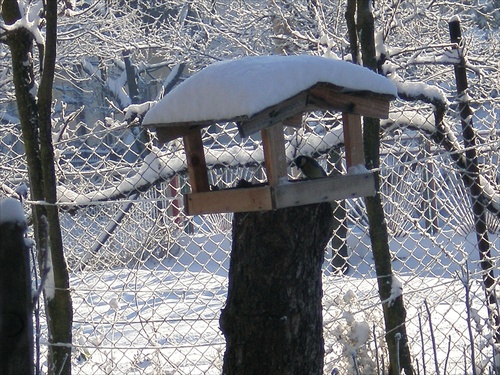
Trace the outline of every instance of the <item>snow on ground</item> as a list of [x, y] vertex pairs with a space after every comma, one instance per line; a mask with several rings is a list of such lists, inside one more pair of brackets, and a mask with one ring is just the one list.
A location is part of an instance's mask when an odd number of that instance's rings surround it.
[[[74, 368], [78, 374], [154, 374], [158, 373], [179, 374], [220, 374], [225, 340], [219, 331], [219, 313], [226, 300], [230, 242], [222, 233], [212, 236], [185, 237], [179, 240], [187, 245], [186, 249], [159, 261], [149, 260], [138, 268], [124, 268], [100, 271], [82, 271], [72, 275], [73, 300], [75, 312], [74, 339], [80, 361]], [[425, 299], [431, 307], [437, 345], [439, 363], [442, 369], [446, 360], [449, 374], [463, 374], [463, 351], [468, 345], [466, 310], [464, 302], [465, 289], [457, 274], [461, 272], [465, 259], [469, 259], [472, 274], [477, 268], [477, 255], [472, 245], [475, 236], [464, 238], [451, 231], [432, 237], [423, 237], [417, 234], [391, 240], [394, 270], [402, 285], [408, 309], [408, 328], [411, 350], [421, 364], [422, 355], [420, 338], [419, 313], [423, 323], [425, 335], [424, 353], [427, 369], [435, 369], [428, 329], [428, 318], [423, 308]], [[366, 235], [352, 232], [347, 241], [351, 254], [349, 262], [356, 267], [346, 276], [333, 275], [327, 271], [328, 255], [325, 264], [324, 289], [324, 307], [326, 359], [325, 373], [329, 373], [338, 366], [344, 374], [354, 373], [349, 362], [353, 352], [358, 354], [360, 363], [366, 370], [375, 366], [367, 353], [373, 354], [372, 325], [376, 325], [380, 343], [383, 336], [382, 314], [378, 298], [375, 273]], [[477, 278], [472, 282], [471, 297], [478, 321], [474, 326], [476, 336], [484, 324], [486, 316], [481, 304], [483, 293]], [[499, 235], [492, 237], [493, 250], [497, 252], [500, 247]], [[452, 345], [448, 354], [448, 339]]]
[[397, 96], [396, 87], [391, 81], [363, 67], [344, 61], [308, 55], [276, 56], [253, 56], [234, 60], [218, 62], [208, 66], [192, 76], [175, 88], [147, 112], [143, 124], [149, 124], [231, 119], [240, 116], [250, 116], [293, 96], [321, 82], [330, 83], [344, 88], [348, 91], [366, 91]]

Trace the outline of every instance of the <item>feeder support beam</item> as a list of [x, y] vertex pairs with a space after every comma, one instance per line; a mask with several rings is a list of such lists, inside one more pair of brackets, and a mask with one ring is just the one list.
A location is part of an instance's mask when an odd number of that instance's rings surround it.
[[264, 154], [266, 172], [268, 180], [270, 186], [274, 186], [278, 185], [281, 179], [287, 179], [287, 165], [285, 151], [285, 143], [284, 139], [283, 126], [281, 122], [280, 122], [272, 126], [261, 131]]
[[362, 124], [360, 116], [361, 115], [343, 112], [342, 115], [343, 121], [344, 143], [345, 145], [346, 161], [348, 168], [358, 164], [365, 165], [364, 157]]
[[206, 161], [203, 148], [203, 144], [200, 129], [189, 133], [183, 137], [184, 144], [188, 168], [189, 181], [191, 186], [192, 193], [210, 191], [207, 172]]

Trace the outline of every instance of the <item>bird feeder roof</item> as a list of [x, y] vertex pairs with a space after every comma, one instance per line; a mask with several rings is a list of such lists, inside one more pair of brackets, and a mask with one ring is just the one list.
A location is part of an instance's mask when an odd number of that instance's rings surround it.
[[192, 130], [219, 122], [233, 121], [238, 123], [241, 135], [245, 136], [306, 111], [318, 109], [331, 109], [382, 118], [386, 117], [389, 103], [397, 94], [396, 87], [390, 80], [363, 67], [344, 61], [308, 55], [296, 55], [292, 56], [262, 56], [246, 57], [235, 60], [217, 62], [196, 73], [176, 87], [148, 111], [143, 121], [144, 126], [157, 129], [160, 142], [165, 142], [188, 133]]

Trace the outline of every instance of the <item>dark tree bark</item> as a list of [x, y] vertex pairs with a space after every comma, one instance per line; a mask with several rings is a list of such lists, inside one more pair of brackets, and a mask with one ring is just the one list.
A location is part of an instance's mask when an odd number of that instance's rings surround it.
[[333, 226], [332, 206], [324, 203], [263, 212], [236, 213], [233, 220], [233, 238], [227, 303], [221, 314], [220, 323], [227, 343], [223, 369], [223, 374], [271, 374], [310, 375], [323, 373], [324, 353], [322, 330], [322, 270], [325, 247], [332, 234]]
[[[463, 139], [465, 150], [466, 166], [465, 173], [470, 176], [471, 183], [467, 186], [469, 190], [477, 240], [483, 281], [487, 302], [488, 315], [494, 330], [493, 334], [495, 343], [500, 343], [500, 317], [498, 311], [498, 301], [495, 290], [495, 285], [497, 282], [494, 271], [496, 267], [491, 252], [491, 245], [489, 239], [486, 218], [486, 208], [478, 198], [483, 194], [483, 188], [480, 179], [480, 172], [477, 148], [476, 133], [473, 126], [472, 118], [473, 112], [466, 98], [468, 84], [465, 58], [458, 47], [462, 41], [460, 22], [458, 19], [450, 22], [449, 27], [451, 42], [456, 44], [455, 49], [459, 51], [460, 62], [454, 65], [457, 93], [459, 100], [458, 108], [460, 113]], [[498, 366], [500, 370], [500, 364]]]
[[125, 68], [127, 79], [127, 84], [129, 91], [129, 95], [131, 99], [132, 104], [136, 104], [140, 101], [138, 85], [137, 86], [136, 75], [135, 70], [132, 64], [130, 57], [130, 51], [126, 50], [122, 52], [122, 54], [124, 60]]
[[[376, 173], [377, 192], [375, 196], [364, 198], [369, 222], [369, 231], [378, 284], [379, 294], [382, 303], [386, 335], [386, 341], [389, 353], [389, 375], [399, 375], [400, 371], [404, 369], [407, 375], [414, 374], [405, 326], [406, 314], [402, 293], [398, 298], [390, 299], [393, 281], [393, 274], [391, 260], [391, 254], [388, 241], [388, 234], [379, 186], [381, 177]], [[370, 8], [370, 0], [357, 0], [356, 6], [357, 10], [356, 29], [360, 37], [359, 41], [363, 65], [374, 71], [378, 71], [378, 64], [376, 56], [374, 33], [374, 20]], [[363, 133], [365, 153], [365, 162], [368, 169], [378, 168], [380, 164], [380, 120], [366, 117], [363, 120]]]
[[359, 64], [358, 58], [359, 52], [358, 40], [358, 36], [356, 28], [356, 0], [349, 0], [346, 5], [346, 10], [345, 15], [348, 32], [349, 41], [351, 53], [352, 60], [354, 64]]

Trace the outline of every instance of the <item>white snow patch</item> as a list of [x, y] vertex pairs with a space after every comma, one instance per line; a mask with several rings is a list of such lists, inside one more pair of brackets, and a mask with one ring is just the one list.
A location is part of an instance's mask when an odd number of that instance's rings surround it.
[[[140, 169], [132, 176], [124, 179], [116, 186], [110, 187], [101, 191], [97, 190], [86, 194], [79, 194], [70, 190], [59, 187], [58, 192], [58, 198], [60, 203], [66, 203], [87, 204], [94, 201], [106, 200], [113, 196], [117, 193], [121, 194], [125, 194], [153, 183], [163, 176], [167, 176], [172, 175], [175, 171], [180, 169], [184, 164], [185, 160], [166, 155], [157, 148], [152, 146], [152, 152], [146, 156]], [[169, 161], [168, 165], [164, 162]]]
[[418, 110], [405, 108], [404, 110], [395, 112], [389, 112], [389, 120], [382, 120], [392, 122], [399, 126], [405, 126], [410, 125], [427, 133], [432, 134], [436, 131], [436, 127], [433, 121], [431, 121], [434, 117], [429, 115], [425, 116], [421, 114]]
[[16, 223], [26, 225], [26, 221], [24, 213], [23, 207], [20, 201], [16, 199], [7, 197], [0, 201], [0, 225], [6, 223]]
[[483, 193], [484, 197], [485, 195], [489, 201], [488, 203], [492, 205], [493, 206], [495, 210], [500, 212], [500, 195], [485, 177], [481, 175], [479, 175], [479, 184]]
[[132, 104], [128, 106], [124, 109], [125, 117], [124, 115], [124, 120], [129, 121], [130, 121], [137, 117], [143, 117], [146, 112], [157, 102], [153, 101], [147, 101], [147, 102], [140, 104]]
[[39, 28], [40, 20], [40, 15], [43, 9], [43, 2], [39, 1], [40, 2], [34, 2], [30, 9], [26, 12], [19, 7], [20, 12], [21, 10], [22, 17], [14, 23], [10, 25], [3, 24], [2, 27], [7, 31], [14, 31], [23, 28], [30, 32], [38, 45], [45, 45], [45, 40], [44, 36]]
[[36, 244], [34, 240], [30, 238], [25, 238], [24, 241], [26, 247], [31, 248], [35, 246]]
[[351, 175], [364, 174], [369, 173], [369, 171], [365, 166], [361, 164], [357, 164], [357, 165], [350, 166], [348, 169], [348, 173], [346, 174]]
[[382, 54], [386, 56], [389, 56], [389, 54], [386, 47], [384, 43], [384, 36], [383, 32], [376, 32], [375, 35], [375, 47], [377, 56], [381, 56]]
[[353, 342], [356, 343], [356, 349], [366, 344], [368, 341], [370, 337], [370, 327], [367, 322], [363, 321], [356, 321], [352, 322], [352, 328], [353, 328], [350, 334], [350, 337]]
[[249, 116], [289, 98], [321, 82], [330, 83], [344, 88], [348, 91], [366, 91], [397, 96], [396, 86], [389, 80], [363, 67], [344, 61], [308, 55], [297, 56], [252, 56], [230, 61], [217, 62], [203, 69], [176, 87], [152, 108], [145, 116], [143, 124], [169, 123], [212, 120], [227, 120], [240, 116]]
[[131, 104], [131, 100], [126, 91], [124, 87], [126, 83], [126, 74], [124, 71], [117, 79], [113, 79], [109, 77], [106, 82], [107, 86], [116, 96], [123, 107], [129, 106]]
[[25, 199], [28, 197], [29, 189], [25, 183], [21, 183], [15, 190], [15, 191], [19, 196], [20, 198]]
[[112, 310], [117, 311], [119, 310], [119, 306], [117, 298], [111, 298], [110, 302], [109, 300], [109, 305]]
[[[199, 232], [192, 237], [180, 237], [177, 241], [182, 249], [161, 260], [153, 257], [137, 268], [126, 267], [103, 271], [89, 270], [73, 272], [71, 278], [75, 310], [74, 339], [75, 349], [86, 354], [85, 360], [75, 365], [79, 374], [92, 375], [102, 372], [103, 364], [113, 362], [110, 373], [154, 373], [154, 369], [160, 367], [175, 374], [221, 374], [220, 361], [213, 361], [224, 351], [224, 338], [220, 332], [218, 316], [227, 298], [227, 274], [231, 242], [223, 233], [202, 236]], [[455, 334], [467, 330], [468, 325], [465, 308], [463, 283], [455, 278], [459, 274], [461, 258], [451, 259], [443, 254], [439, 245], [445, 241], [450, 252], [465, 245], [464, 258], [478, 265], [479, 256], [473, 244], [475, 232], [464, 238], [453, 230], [442, 230], [435, 239], [414, 232], [407, 237], [390, 239], [391, 251], [399, 257], [407, 258], [405, 262], [393, 261], [394, 269], [404, 283], [406, 296], [410, 296], [407, 302], [407, 333], [412, 342], [412, 351], [416, 359], [429, 349], [428, 341], [421, 348], [419, 339], [421, 332], [427, 339], [430, 335], [428, 325], [418, 326], [418, 316], [425, 300], [430, 303], [433, 325], [441, 328], [435, 331], [438, 348], [438, 359], [441, 364], [447, 359], [450, 374], [463, 373], [463, 347], [470, 345], [467, 336]], [[374, 340], [383, 341], [383, 318], [377, 291], [377, 280], [371, 255], [368, 234], [351, 227], [347, 241], [352, 252], [349, 261], [358, 266], [345, 276], [323, 275], [323, 306], [325, 347], [331, 351], [326, 354], [325, 362], [340, 369], [337, 373], [346, 374], [351, 373], [352, 355], [344, 355], [355, 353], [360, 362], [368, 359]], [[478, 281], [471, 285], [472, 307], [481, 311], [476, 315], [483, 317], [482, 326], [486, 324], [486, 308], [480, 297], [485, 293]], [[425, 355], [426, 365], [430, 369], [434, 364], [433, 355]], [[450, 333], [456, 340], [449, 351], [446, 347]], [[500, 239], [496, 233], [491, 239], [497, 250]], [[117, 300], [119, 309], [114, 311], [111, 307], [113, 297]], [[207, 347], [207, 351], [193, 350], [193, 347]], [[376, 337], [368, 327], [373, 328], [374, 324], [377, 328]], [[42, 341], [42, 347], [46, 352], [47, 342]], [[127, 348], [127, 356], [122, 355], [123, 348]], [[329, 367], [325, 374], [335, 372]], [[151, 353], [161, 353], [155, 358]]]
[[55, 295], [55, 283], [51, 253], [50, 248], [47, 248], [45, 252], [46, 260], [46, 268], [47, 272], [45, 281], [44, 286], [44, 290], [47, 300], [51, 300], [54, 299]]
[[422, 96], [426, 98], [431, 101], [438, 101], [448, 105], [448, 101], [445, 94], [443, 90], [435, 86], [429, 85], [422, 82], [404, 82], [395, 80], [398, 92], [403, 93], [409, 96], [414, 97]]
[[391, 293], [389, 298], [387, 302], [390, 305], [398, 298], [402, 295], [403, 291], [403, 288], [401, 280], [400, 280], [394, 275], [392, 275], [391, 289]]

